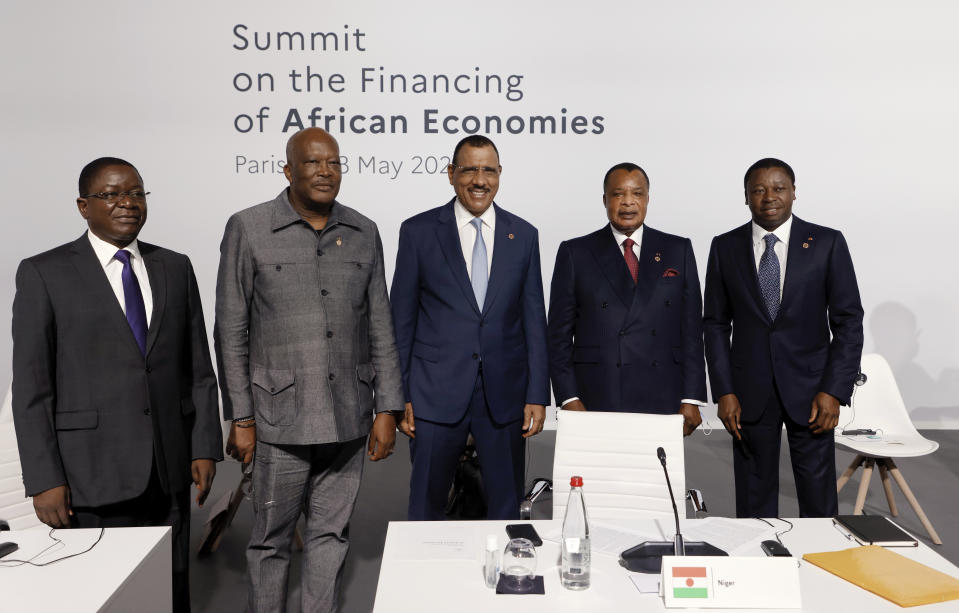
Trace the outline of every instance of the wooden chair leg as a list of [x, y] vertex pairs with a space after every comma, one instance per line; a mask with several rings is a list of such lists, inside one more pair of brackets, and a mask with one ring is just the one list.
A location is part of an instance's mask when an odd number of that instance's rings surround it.
[[837, 494], [849, 480], [856, 470], [864, 461], [865, 457], [861, 455], [857, 455], [849, 466], [842, 474], [837, 481]]
[[892, 487], [892, 483], [888, 474], [887, 461], [886, 459], [879, 459], [877, 462], [879, 469], [880, 476], [887, 500], [890, 512], [893, 517], [898, 517], [898, 512], [894, 497], [894, 493]]
[[854, 509], [854, 515], [861, 515], [863, 510], [864, 504], [868, 490], [875, 461], [873, 458], [867, 458], [863, 467], [863, 475], [859, 487]]
[[898, 468], [891, 458], [887, 460], [889, 471], [920, 520], [933, 542], [940, 546], [942, 542], [934, 528], [922, 509], [918, 501], [912, 492]]

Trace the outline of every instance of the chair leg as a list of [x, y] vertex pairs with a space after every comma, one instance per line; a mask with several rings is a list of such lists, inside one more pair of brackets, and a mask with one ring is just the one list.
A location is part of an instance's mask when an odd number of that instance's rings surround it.
[[854, 509], [854, 515], [861, 515], [863, 510], [864, 504], [868, 490], [875, 461], [873, 458], [867, 458], [863, 467], [863, 475], [859, 487]]
[[861, 455], [857, 455], [847, 469], [842, 474], [837, 481], [837, 494], [849, 480], [856, 470], [864, 461], [865, 457]]
[[907, 500], [913, 508], [930, 537], [933, 542], [938, 545], [943, 544], [934, 528], [922, 509], [918, 501], [912, 492], [898, 468], [891, 458], [886, 460], [889, 467], [889, 471], [902, 491]]
[[894, 497], [894, 493], [892, 487], [892, 483], [888, 474], [887, 461], [886, 459], [879, 459], [877, 462], [879, 469], [880, 476], [887, 500], [890, 512], [893, 517], [898, 517], [898, 512]]

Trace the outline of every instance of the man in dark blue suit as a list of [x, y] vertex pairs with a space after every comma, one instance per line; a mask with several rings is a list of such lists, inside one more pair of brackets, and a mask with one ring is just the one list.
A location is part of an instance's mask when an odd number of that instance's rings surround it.
[[774, 517], [778, 515], [778, 465], [782, 428], [785, 423], [801, 517], [829, 517], [838, 512], [833, 431], [838, 421], [840, 403], [847, 404], [859, 369], [863, 340], [863, 313], [853, 263], [841, 232], [806, 222], [790, 214], [795, 195], [795, 174], [788, 164], [768, 157], [751, 165], [744, 177], [746, 203], [752, 213], [752, 222], [713, 239], [707, 267], [704, 306], [705, 347], [713, 396], [719, 404], [718, 415], [733, 438], [737, 517]]
[[633, 163], [622, 163], [612, 167], [605, 175], [603, 200], [610, 224], [588, 235], [561, 243], [552, 279], [548, 329], [551, 376], [555, 398], [566, 410], [619, 411], [667, 414], [679, 412], [684, 415], [684, 434], [689, 435], [701, 422], [699, 409], [706, 397], [702, 331], [702, 308], [699, 279], [690, 239], [667, 234], [644, 225], [649, 198], [649, 180], [644, 170]]
[[491, 519], [517, 518], [524, 484], [524, 439], [542, 430], [549, 393], [544, 304], [537, 229], [493, 203], [502, 170], [496, 146], [485, 136], [468, 136], [456, 146], [447, 174], [457, 196], [447, 204], [407, 219], [401, 226], [391, 300], [406, 403], [399, 429], [411, 438], [412, 468], [408, 517], [412, 520], [444, 520], [444, 510], [457, 463], [471, 432], [475, 440]]

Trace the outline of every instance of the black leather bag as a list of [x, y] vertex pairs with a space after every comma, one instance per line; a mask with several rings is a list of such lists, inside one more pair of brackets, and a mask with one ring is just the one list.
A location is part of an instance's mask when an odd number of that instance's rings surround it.
[[460, 458], [457, 466], [445, 511], [448, 518], [453, 519], [485, 519], [487, 515], [486, 493], [483, 484], [479, 461], [474, 444], [470, 441]]

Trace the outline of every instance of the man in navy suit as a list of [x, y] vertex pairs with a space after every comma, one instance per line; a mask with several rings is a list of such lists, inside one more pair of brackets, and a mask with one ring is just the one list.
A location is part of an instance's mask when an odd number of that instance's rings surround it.
[[795, 175], [789, 164], [769, 157], [753, 164], [744, 175], [745, 200], [753, 221], [713, 239], [707, 267], [704, 306], [705, 347], [713, 396], [719, 404], [718, 415], [733, 438], [737, 517], [774, 517], [778, 515], [778, 465], [782, 428], [785, 423], [801, 517], [829, 517], [838, 512], [833, 431], [838, 421], [840, 403], [847, 404], [859, 369], [863, 340], [863, 311], [850, 253], [841, 232], [804, 221], [790, 214], [795, 195]]
[[475, 440], [491, 519], [517, 518], [524, 484], [524, 439], [541, 431], [549, 398], [545, 318], [537, 229], [493, 203], [502, 170], [496, 145], [484, 136], [474, 135], [459, 141], [447, 173], [456, 195], [449, 203], [407, 219], [401, 226], [391, 300], [405, 395], [405, 413], [398, 428], [410, 437], [412, 468], [408, 515], [410, 520], [442, 520], [457, 462], [471, 432]]
[[699, 409], [706, 397], [702, 332], [700, 284], [690, 239], [667, 234], [644, 225], [649, 198], [649, 182], [645, 171], [634, 163], [622, 163], [612, 167], [605, 175], [603, 200], [610, 224], [590, 234], [560, 244], [552, 279], [548, 329], [551, 376], [555, 398], [568, 410], [619, 411], [667, 414], [679, 412], [684, 415], [684, 434], [689, 435], [701, 422]]

